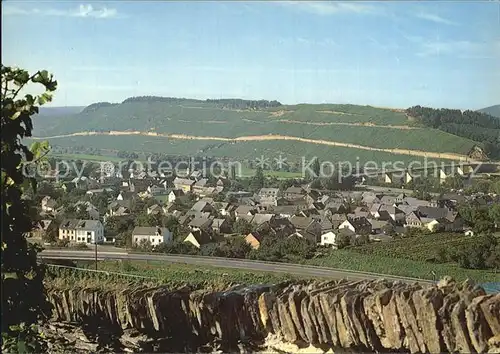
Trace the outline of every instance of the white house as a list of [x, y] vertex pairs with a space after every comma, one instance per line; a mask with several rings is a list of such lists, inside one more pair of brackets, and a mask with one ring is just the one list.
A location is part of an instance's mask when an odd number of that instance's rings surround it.
[[167, 243], [172, 242], [173, 238], [173, 234], [168, 228], [160, 227], [146, 227], [136, 226], [132, 233], [132, 239], [134, 244], [138, 245], [145, 241], [149, 242], [152, 246], [158, 245], [162, 243]]
[[321, 235], [321, 239], [320, 244], [323, 246], [336, 246], [336, 234], [332, 231], [330, 231], [326, 233]]
[[71, 219], [67, 219], [60, 224], [59, 231], [59, 240], [69, 240], [70, 242], [85, 243], [104, 243], [104, 228], [102, 223], [98, 220], [89, 220]]
[[168, 195], [168, 202], [169, 204], [175, 202], [176, 200], [178, 201], [182, 201], [187, 198], [183, 190], [181, 189], [173, 189]]

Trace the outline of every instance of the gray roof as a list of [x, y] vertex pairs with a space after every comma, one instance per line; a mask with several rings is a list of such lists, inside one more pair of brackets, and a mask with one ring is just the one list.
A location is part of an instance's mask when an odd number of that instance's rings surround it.
[[198, 201], [192, 206], [191, 210], [194, 211], [201, 211], [206, 207], [211, 205], [205, 201]]
[[169, 230], [167, 228], [151, 227], [136, 226], [133, 231], [131, 235], [137, 236], [141, 235], [154, 236], [158, 233], [161, 235], [162, 234], [164, 230]]
[[241, 205], [237, 207], [235, 211], [238, 214], [248, 214], [250, 212], [255, 211], [255, 207], [251, 206], [243, 205]]
[[187, 185], [192, 186], [195, 182], [194, 180], [183, 178], [176, 177], [173, 182], [174, 184]]
[[185, 195], [184, 191], [181, 189], [174, 189], [169, 193], [173, 193], [175, 197], [180, 197]]
[[285, 192], [285, 193], [290, 194], [305, 194], [305, 190], [301, 187], [292, 186], [288, 188], [287, 188]]
[[217, 228], [221, 226], [225, 221], [226, 223], [226, 219], [222, 219], [216, 218], [215, 220], [214, 218], [211, 226], [213, 227], [217, 227]]
[[203, 227], [207, 227], [211, 225], [212, 222], [213, 221], [207, 218], [193, 218], [189, 224], [190, 227], [196, 227], [200, 228]]
[[96, 220], [92, 220], [72, 219], [65, 219], [60, 225], [60, 229], [93, 229], [102, 223], [99, 222], [101, 221]]
[[208, 179], [204, 178], [203, 178], [199, 180], [194, 184], [194, 187], [205, 187], [208, 182]]
[[316, 221], [314, 218], [310, 217], [299, 217], [295, 216], [291, 218], [290, 217], [290, 221], [295, 228], [298, 229], [305, 229], [312, 223]]
[[275, 216], [274, 214], [256, 214], [253, 219], [252, 222], [258, 225], [260, 225], [264, 223], [272, 220]]

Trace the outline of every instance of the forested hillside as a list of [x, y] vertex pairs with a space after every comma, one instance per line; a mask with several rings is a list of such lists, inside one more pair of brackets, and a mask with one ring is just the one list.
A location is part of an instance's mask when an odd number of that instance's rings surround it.
[[496, 105], [488, 107], [478, 110], [478, 111], [483, 113], [488, 114], [495, 117], [500, 118], [500, 104], [498, 105]]
[[[119, 148], [116, 142], [127, 140], [128, 151], [156, 152], [171, 148], [173, 143], [189, 139], [189, 147], [196, 146], [195, 153], [233, 158], [261, 153], [262, 149], [269, 150], [271, 146], [278, 146], [292, 157], [300, 159], [306, 150], [311, 155], [333, 156], [350, 160], [373, 153], [384, 160], [391, 153], [391, 160], [400, 160], [412, 156], [451, 159], [465, 159], [475, 145], [483, 146], [482, 142], [489, 142], [488, 151], [498, 156], [491, 133], [498, 130], [500, 120], [485, 120], [486, 115], [475, 112], [465, 112], [446, 110], [433, 110], [415, 107], [407, 111], [346, 104], [311, 104], [283, 105], [278, 101], [230, 99], [201, 100], [169, 97], [142, 96], [129, 98], [120, 103], [101, 102], [90, 105], [80, 113], [63, 116], [40, 116], [36, 120], [34, 136], [49, 139], [53, 146], [66, 139], [78, 140], [78, 144], [85, 144], [93, 139], [85, 133], [100, 133], [99, 144], [102, 149], [126, 151], [122, 143]], [[292, 140], [277, 142], [284, 137]], [[126, 134], [134, 134], [127, 139]]]
[[218, 108], [237, 109], [245, 110], [246, 109], [263, 109], [281, 106], [281, 103], [277, 101], [257, 100], [229, 99], [213, 99], [201, 100], [169, 97], [149, 96], [139, 96], [135, 97], [131, 97], [124, 100], [123, 103], [145, 102], [150, 103], [157, 103], [159, 102], [179, 105], [192, 103], [196, 104], [205, 103]]
[[485, 113], [468, 110], [465, 111], [449, 109], [436, 109], [418, 106], [407, 108], [408, 115], [415, 118], [420, 122], [427, 126], [482, 143], [482, 146], [486, 154], [491, 158], [500, 158], [500, 120], [497, 118]]

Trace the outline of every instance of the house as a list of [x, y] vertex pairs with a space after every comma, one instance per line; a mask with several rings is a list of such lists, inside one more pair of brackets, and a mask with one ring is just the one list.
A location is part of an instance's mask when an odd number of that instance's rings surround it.
[[55, 221], [48, 219], [44, 220], [41, 220], [35, 223], [34, 227], [33, 228], [29, 233], [29, 237], [33, 238], [40, 239], [44, 238], [46, 234], [55, 228], [56, 228]]
[[275, 206], [270, 209], [273, 213], [280, 216], [280, 217], [284, 217], [289, 218], [296, 214], [300, 211], [300, 207], [296, 205], [286, 205], [282, 206]]
[[226, 193], [227, 198], [232, 199], [240, 203], [241, 203], [244, 198], [248, 198], [251, 197], [252, 193], [245, 191], [231, 191]]
[[232, 216], [232, 215], [236, 209], [236, 206], [232, 204], [226, 202], [216, 203], [216, 207], [219, 213], [223, 216]]
[[368, 220], [371, 225], [371, 233], [374, 234], [380, 234], [384, 232], [385, 228], [389, 225], [390, 225], [388, 221], [382, 220], [368, 219]]
[[153, 183], [148, 186], [146, 191], [147, 191], [150, 196], [153, 196], [161, 194], [165, 192], [166, 190], [163, 185]]
[[67, 219], [62, 222], [59, 227], [59, 233], [58, 238], [61, 240], [69, 240], [70, 242], [91, 243], [100, 243], [104, 242], [104, 228], [102, 224], [99, 220], [91, 220], [71, 219]]
[[320, 223], [321, 227], [321, 232], [324, 233], [333, 230], [333, 223], [325, 216], [322, 216], [314, 218]]
[[267, 197], [277, 198], [279, 194], [279, 188], [261, 188], [258, 194], [259, 197], [262, 198], [269, 198]]
[[336, 246], [335, 237], [336, 239], [336, 232], [335, 234], [332, 230], [321, 235], [321, 239], [320, 244], [323, 246]]
[[425, 225], [433, 232], [436, 228], [435, 226], [439, 224], [445, 231], [454, 232], [463, 230], [464, 223], [458, 212], [450, 210], [446, 208], [420, 207], [417, 210], [418, 215]]
[[349, 217], [339, 226], [339, 230], [345, 228], [349, 229], [350, 230], [354, 233], [359, 235], [360, 234], [367, 234], [371, 233], [371, 229], [372, 227], [370, 223], [367, 218], [363, 217]]
[[151, 186], [154, 181], [155, 180], [149, 179], [151, 178], [145, 179], [140, 179], [134, 178], [133, 180], [132, 177], [129, 181], [129, 189], [131, 192], [138, 193], [147, 193], [149, 194], [148, 188]]
[[129, 200], [123, 201], [113, 201], [108, 207], [108, 211], [106, 215], [106, 216], [110, 217], [119, 216], [123, 216], [130, 215], [130, 206], [131, 204]]
[[444, 231], [454, 232], [463, 230], [463, 221], [459, 214], [446, 208], [428, 207], [419, 207], [417, 210], [406, 216], [406, 227], [417, 227], [421, 228], [425, 227], [431, 231], [436, 231], [441, 228]]
[[393, 206], [382, 205], [382, 206], [380, 210], [382, 213], [383, 211], [387, 212], [392, 220], [398, 223], [400, 222], [404, 222], [405, 218], [405, 213], [397, 207]]
[[374, 204], [376, 203], [381, 204], [381, 199], [383, 195], [380, 194], [376, 194], [372, 192], [363, 192], [361, 196], [362, 200], [361, 200], [364, 204], [369, 205]]
[[43, 212], [54, 212], [57, 206], [57, 204], [55, 200], [53, 200], [50, 196], [46, 196], [42, 199], [41, 204], [41, 208]]
[[382, 196], [380, 199], [380, 204], [384, 205], [391, 206], [395, 205], [397, 199], [396, 197], [388, 196]]
[[98, 195], [105, 193], [112, 193], [113, 191], [113, 189], [111, 188], [101, 188], [99, 189], [91, 189], [87, 191], [86, 190], [86, 195], [88, 195], [92, 197]]
[[98, 220], [100, 215], [96, 207], [91, 203], [87, 201], [83, 202], [84, 201], [80, 201], [74, 204], [75, 210], [79, 211], [83, 211], [87, 212], [90, 218], [96, 220], [97, 218]]
[[198, 180], [202, 179], [203, 175], [204, 177], [204, 172], [200, 170], [196, 170], [194, 171], [190, 174], [190, 178], [192, 178], [198, 181]]
[[139, 245], [145, 242], [149, 243], [154, 246], [158, 245], [162, 243], [167, 243], [172, 242], [173, 238], [173, 234], [168, 228], [160, 227], [150, 227], [136, 226], [132, 233], [132, 240], [135, 245]]
[[205, 201], [200, 200], [193, 205], [190, 210], [196, 212], [206, 212], [211, 213], [215, 211], [215, 208], [209, 203]]
[[260, 226], [265, 223], [267, 223], [271, 224], [274, 220], [277, 217], [273, 214], [264, 214], [259, 213], [255, 214], [251, 222], [253, 224]]
[[306, 193], [306, 191], [301, 187], [292, 186], [288, 188], [287, 188], [284, 193], [284, 198], [286, 198], [288, 200], [292, 200], [303, 199]]
[[299, 217], [295, 216], [289, 219], [294, 228], [306, 238], [314, 242], [315, 243], [319, 242], [320, 237], [322, 229], [321, 224], [315, 219], [311, 217]]
[[257, 209], [256, 208], [252, 206], [241, 205], [236, 208], [235, 213], [236, 220], [241, 217], [245, 215], [253, 215], [257, 213]]
[[126, 191], [120, 191], [117, 197], [116, 196], [116, 200], [120, 201], [129, 200], [133, 199], [133, 198], [135, 194], [134, 192]]
[[227, 233], [231, 233], [231, 225], [230, 225], [228, 220], [224, 219], [216, 218], [214, 218], [211, 226], [213, 231], [224, 234]]
[[250, 232], [245, 238], [246, 243], [248, 243], [253, 249], [257, 249], [259, 248], [262, 241], [262, 234], [256, 231], [252, 232]]
[[344, 214], [332, 214], [329, 219], [332, 224], [332, 228], [334, 229], [338, 229], [341, 224], [345, 221], [347, 220], [347, 216]]
[[186, 195], [182, 189], [173, 189], [175, 190], [171, 190], [167, 198], [169, 204], [176, 202], [174, 201], [182, 202], [187, 199], [186, 196]]
[[277, 205], [277, 201], [279, 196], [279, 189], [277, 188], [262, 188], [259, 192], [258, 194], [259, 200], [261, 204], [270, 205]]
[[384, 182], [390, 184], [392, 184], [394, 181], [395, 180], [392, 174], [390, 173], [384, 173], [382, 177]]
[[87, 189], [89, 182], [89, 178], [85, 176], [80, 176], [82, 177], [76, 177], [70, 181], [74, 184], [75, 188], [82, 189]]
[[191, 192], [194, 184], [195, 184], [195, 181], [190, 179], [176, 177], [173, 182], [175, 189], [181, 189], [185, 193]]
[[194, 230], [190, 232], [188, 236], [185, 238], [183, 242], [191, 243], [191, 244], [197, 248], [199, 248], [203, 245], [213, 242], [213, 241], [210, 234], [204, 230], [198, 229], [199, 230]]
[[147, 215], [159, 215], [163, 213], [163, 210], [161, 206], [157, 204], [155, 204], [147, 208]]
[[189, 222], [188, 227], [192, 230], [204, 230], [208, 231], [213, 221], [213, 220], [208, 218], [202, 217], [195, 217]]
[[311, 190], [306, 194], [305, 199], [305, 200], [308, 206], [312, 206], [320, 197], [320, 193], [318, 191], [314, 190]]
[[416, 210], [406, 215], [405, 221], [405, 225], [408, 227], [422, 228], [424, 226], [422, 221], [419, 216]]
[[192, 188], [192, 192], [196, 194], [201, 194], [203, 193], [205, 188], [207, 187], [208, 179], [204, 178], [201, 178], [194, 183]]
[[413, 207], [426, 206], [430, 206], [430, 203], [427, 201], [412, 197], [405, 197], [402, 202], [402, 205], [400, 205], [398, 205], [399, 209], [403, 205], [406, 205]]
[[324, 209], [329, 211], [332, 214], [337, 214], [346, 213], [348, 210], [343, 203], [336, 201], [330, 201], [325, 205]]

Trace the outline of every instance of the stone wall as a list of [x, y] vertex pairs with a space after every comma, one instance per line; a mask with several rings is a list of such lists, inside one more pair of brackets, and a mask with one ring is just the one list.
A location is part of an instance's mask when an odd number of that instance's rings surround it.
[[[122, 342], [131, 330], [136, 332], [135, 336], [147, 336], [149, 342], [168, 341], [168, 347], [161, 350], [179, 351], [185, 348], [195, 351], [209, 343], [216, 343], [225, 351], [241, 347], [242, 343], [263, 343], [271, 336], [301, 347], [314, 346], [323, 350], [349, 348], [357, 352], [389, 352], [434, 353], [446, 352], [467, 353], [500, 353], [500, 294], [486, 295], [484, 290], [467, 282], [458, 284], [447, 278], [435, 286], [390, 282], [386, 280], [354, 282], [344, 280], [323, 282], [316, 281], [286, 283], [270, 286], [235, 287], [224, 292], [210, 292], [185, 288], [173, 291], [163, 287], [105, 291], [79, 288], [47, 287], [48, 297], [53, 306], [52, 323], [71, 323], [88, 328], [107, 328], [106, 338], [116, 337]], [[152, 346], [136, 345], [135, 349], [154, 350]]]

